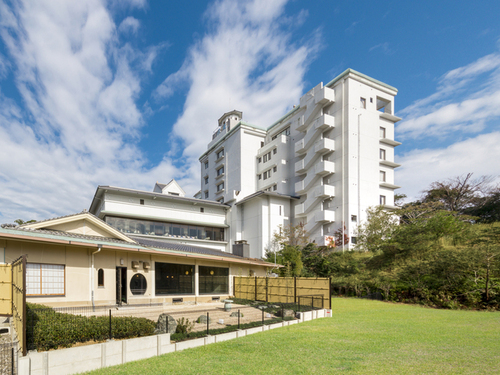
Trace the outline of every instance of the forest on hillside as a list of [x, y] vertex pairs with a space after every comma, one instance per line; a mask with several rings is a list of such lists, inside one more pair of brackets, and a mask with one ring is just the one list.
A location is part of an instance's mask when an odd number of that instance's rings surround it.
[[[275, 234], [273, 244], [266, 254], [266, 260], [285, 266], [274, 271], [287, 276], [331, 277], [333, 294], [359, 297], [379, 294], [384, 300], [419, 304], [442, 308], [466, 308], [500, 310], [500, 186], [491, 185], [492, 178], [485, 176], [475, 178], [470, 174], [432, 183], [417, 201], [402, 203], [404, 196], [397, 196], [398, 211], [386, 211], [381, 206], [369, 208], [367, 221], [358, 227], [354, 251], [341, 251], [342, 232], [338, 231], [331, 246], [319, 247], [309, 241], [303, 226], [288, 227]], [[344, 243], [351, 240], [344, 235]]]

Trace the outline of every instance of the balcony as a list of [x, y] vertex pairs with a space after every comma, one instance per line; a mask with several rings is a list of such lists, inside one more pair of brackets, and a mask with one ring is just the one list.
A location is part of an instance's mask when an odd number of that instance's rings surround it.
[[299, 217], [301, 216], [305, 216], [305, 214], [304, 203], [300, 203], [295, 206], [295, 216]]
[[306, 172], [305, 159], [303, 159], [295, 163], [295, 173], [300, 174], [302, 174]]
[[306, 140], [302, 139], [295, 143], [295, 153], [304, 153], [306, 151], [305, 148], [305, 141]]
[[323, 154], [332, 151], [334, 151], [335, 143], [333, 139], [325, 138], [324, 138], [314, 144], [314, 150], [316, 153]]
[[335, 220], [335, 211], [325, 210], [323, 211], [317, 212], [315, 215], [315, 222], [318, 223], [334, 222]]
[[381, 143], [395, 147], [401, 145], [402, 143], [397, 141], [386, 138], [382, 138], [378, 141]]
[[379, 163], [381, 165], [389, 167], [396, 168], [401, 166], [401, 164], [400, 164], [386, 160], [380, 160]]
[[322, 185], [317, 187], [314, 191], [314, 197], [317, 198], [327, 198], [334, 197], [335, 195], [335, 187], [330, 185]]
[[295, 186], [295, 193], [300, 195], [305, 193], [307, 189], [309, 189], [313, 183], [323, 176], [334, 173], [334, 169], [335, 165], [333, 162], [327, 161], [321, 161], [314, 165], [314, 174], [310, 170], [307, 175], [303, 180], [296, 183]]
[[314, 100], [315, 104], [319, 104], [324, 105], [328, 103], [336, 101], [335, 100], [335, 90], [328, 87], [324, 87], [315, 95]]
[[398, 189], [402, 187], [400, 186], [384, 182], [380, 182], [379, 185], [381, 187], [389, 189]]
[[327, 161], [321, 161], [315, 165], [315, 174], [321, 176], [326, 176], [326, 175], [334, 173], [334, 169], [335, 165], [333, 162]]

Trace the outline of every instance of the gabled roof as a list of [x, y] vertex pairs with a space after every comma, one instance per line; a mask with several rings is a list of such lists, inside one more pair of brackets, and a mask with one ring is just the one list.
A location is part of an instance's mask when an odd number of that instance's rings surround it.
[[[102, 238], [118, 239], [130, 243], [136, 242], [125, 235], [94, 215], [86, 211], [82, 211], [81, 213], [73, 214], [26, 224], [19, 227], [22, 229], [43, 229], [55, 231], [61, 233], [75, 233], [62, 229], [69, 224], [76, 225], [76, 228], [80, 226], [83, 232], [85, 232], [86, 221], [87, 222], [98, 228], [99, 232], [103, 233]], [[77, 234], [85, 235], [85, 233], [78, 233], [76, 230]], [[91, 236], [99, 238], [102, 236]]]
[[[173, 179], [168, 183], [166, 184], [156, 183], [153, 191], [156, 192], [160, 192], [164, 194], [169, 194], [171, 195], [184, 197], [186, 194], [185, 192], [175, 179]], [[170, 194], [170, 192], [173, 192], [178, 194]]]
[[257, 197], [264, 195], [276, 197], [280, 198], [293, 199], [297, 200], [301, 198], [300, 197], [283, 194], [274, 192], [260, 190], [246, 197], [240, 201], [237, 202], [236, 205], [239, 205]]

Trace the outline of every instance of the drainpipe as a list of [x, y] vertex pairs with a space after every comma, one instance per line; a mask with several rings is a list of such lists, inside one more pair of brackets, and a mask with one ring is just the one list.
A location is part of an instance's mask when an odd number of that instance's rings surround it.
[[92, 253], [91, 256], [91, 299], [92, 303], [93, 311], [95, 311], [94, 296], [94, 289], [95, 285], [94, 280], [95, 275], [94, 264], [94, 255], [98, 253], [102, 250], [102, 246], [100, 243], [98, 246], [98, 250]]
[[342, 219], [341, 223], [342, 229], [342, 251], [344, 254], [345, 245], [344, 241], [345, 237], [345, 229], [344, 231], [345, 223], [345, 164], [345, 123], [344, 125], [345, 119], [345, 91], [344, 87], [346, 79], [344, 78], [342, 82], [342, 105], [341, 112], [342, 116], [341, 120], [342, 150], [341, 160], [342, 166], [342, 181], [341, 179], [342, 187], [341, 189], [342, 193]]

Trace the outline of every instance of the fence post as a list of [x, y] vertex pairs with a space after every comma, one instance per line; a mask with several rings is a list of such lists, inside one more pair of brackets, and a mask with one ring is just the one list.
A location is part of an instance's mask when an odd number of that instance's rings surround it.
[[282, 319], [283, 322], [284, 320], [284, 307], [285, 306], [281, 305]]
[[111, 309], [109, 309], [109, 340], [112, 340], [112, 316]]
[[257, 301], [257, 276], [255, 276], [255, 296], [254, 300]]
[[266, 277], [266, 288], [265, 286], [266, 290], [266, 302], [268, 302], [268, 277]]
[[294, 277], [294, 304], [298, 303], [297, 302], [297, 288], [296, 277]]
[[264, 326], [264, 309], [262, 309], [262, 326]]
[[12, 345], [11, 350], [11, 374], [16, 374], [15, 369], [15, 365], [14, 361], [15, 359], [14, 352], [14, 348]]
[[209, 334], [209, 323], [210, 319], [209, 316], [209, 312], [207, 312], [207, 337]]
[[240, 313], [240, 309], [238, 309], [238, 329], [240, 329], [240, 318], [241, 314]]
[[333, 278], [329, 277], [330, 283], [330, 298], [327, 299], [330, 301], [329, 303], [330, 309], [331, 311], [332, 307], [332, 279]]

